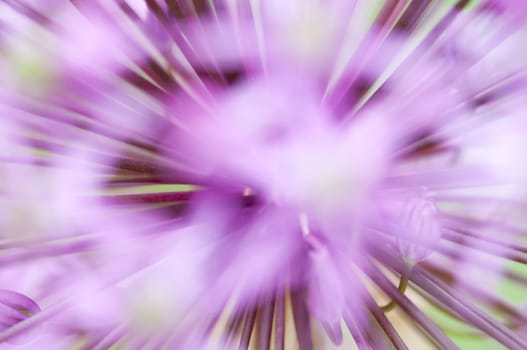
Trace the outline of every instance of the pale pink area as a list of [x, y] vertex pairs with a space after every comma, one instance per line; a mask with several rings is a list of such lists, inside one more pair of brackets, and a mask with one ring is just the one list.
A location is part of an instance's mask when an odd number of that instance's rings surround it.
[[342, 335], [340, 329], [340, 321], [347, 307], [348, 298], [347, 291], [350, 281], [345, 282], [345, 276], [327, 247], [320, 245], [314, 248], [309, 254], [310, 268], [310, 278], [307, 301], [311, 314], [316, 318], [329, 330], [333, 330], [331, 333], [336, 343], [342, 342]]

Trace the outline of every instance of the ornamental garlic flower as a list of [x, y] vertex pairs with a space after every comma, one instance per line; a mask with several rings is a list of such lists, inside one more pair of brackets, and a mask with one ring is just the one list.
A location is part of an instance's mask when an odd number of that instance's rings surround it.
[[527, 151], [526, 57], [527, 7], [524, 0], [302, 0], [5, 0], [0, 5], [0, 201], [0, 349], [210, 349], [305, 350], [349, 348], [368, 349], [488, 348], [527, 349], [526, 233], [527, 173], [523, 159]]
[[425, 198], [416, 197], [416, 198], [408, 198], [400, 215], [400, 220], [396, 225], [399, 230], [402, 230], [398, 234], [399, 239], [398, 244], [399, 249], [404, 259], [410, 264], [414, 264], [425, 259], [433, 250], [435, 245], [438, 243], [441, 237], [441, 228], [439, 220], [439, 212], [433, 201]]

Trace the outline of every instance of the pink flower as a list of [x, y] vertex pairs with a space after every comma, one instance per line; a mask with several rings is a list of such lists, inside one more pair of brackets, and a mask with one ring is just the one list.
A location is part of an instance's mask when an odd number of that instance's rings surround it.
[[524, 311], [499, 291], [504, 283], [527, 284], [521, 269], [525, 266], [526, 151], [525, 132], [525, 4], [521, 1], [437, 2], [426, 0], [376, 2], [337, 0], [105, 1], [4, 1], [0, 7], [0, 72], [4, 78], [0, 93], [0, 348], [17, 343], [23, 348], [142, 349], [313, 349], [338, 346], [366, 349], [412, 349], [414, 336], [402, 333], [398, 319], [385, 315], [395, 306], [413, 328], [439, 349], [456, 349], [458, 338], [428, 309], [431, 304], [509, 349], [527, 349]]
[[432, 200], [428, 199], [423, 194], [408, 198], [405, 202], [397, 224], [399, 231], [398, 246], [403, 258], [411, 264], [414, 264], [425, 259], [434, 249], [440, 241], [441, 235], [440, 215], [438, 209]]

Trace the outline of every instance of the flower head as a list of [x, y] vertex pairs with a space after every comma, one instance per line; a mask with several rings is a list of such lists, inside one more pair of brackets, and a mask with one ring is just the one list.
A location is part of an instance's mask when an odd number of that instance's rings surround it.
[[[0, 71], [5, 78], [0, 90], [0, 344], [40, 350], [42, 341], [57, 349], [137, 349], [328, 349], [353, 343], [360, 349], [414, 348], [415, 334], [424, 334], [426, 345], [455, 350], [463, 342], [458, 333], [476, 334], [511, 349], [526, 349], [524, 305], [498, 289], [525, 282], [526, 172], [523, 166], [526, 92], [524, 42], [527, 15], [525, 1], [387, 1], [380, 6], [368, 0], [110, 1], [5, 1], [0, 7]], [[451, 331], [451, 322], [465, 322], [466, 329]], [[409, 323], [414, 334], [404, 332]]]

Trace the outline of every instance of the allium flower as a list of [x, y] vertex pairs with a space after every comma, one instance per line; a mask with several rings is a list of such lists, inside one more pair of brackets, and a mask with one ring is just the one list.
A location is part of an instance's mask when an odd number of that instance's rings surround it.
[[488, 348], [527, 349], [527, 242], [527, 166], [527, 79], [527, 1], [521, 0], [70, 0], [4, 0], [0, 8], [0, 349], [304, 349], [455, 349]]

